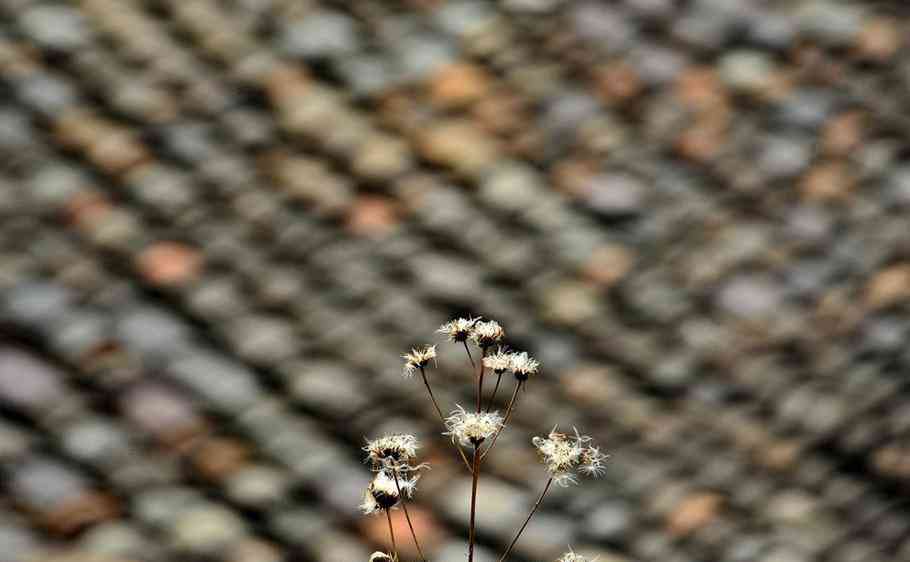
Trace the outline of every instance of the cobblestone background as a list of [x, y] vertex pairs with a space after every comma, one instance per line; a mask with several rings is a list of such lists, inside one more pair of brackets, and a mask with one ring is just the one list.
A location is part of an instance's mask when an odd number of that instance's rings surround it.
[[[910, 328], [910, 5], [902, 1], [770, 0], [399, 0], [0, 0], [0, 558], [5, 562], [358, 562], [386, 543], [384, 521], [357, 514], [358, 497], [369, 476], [359, 457], [363, 437], [391, 428], [418, 432], [434, 469], [422, 480], [412, 512], [434, 562], [465, 557], [468, 480], [445, 444], [419, 381], [402, 379], [400, 354], [455, 314], [481, 314], [502, 321], [513, 344], [531, 351], [544, 364], [481, 479], [480, 560], [496, 560], [545, 479], [527, 440], [557, 424], [581, 426], [613, 454], [606, 479], [552, 494], [516, 549], [516, 559], [546, 562], [570, 546], [603, 562], [878, 562], [910, 560], [910, 405], [907, 338]], [[470, 374], [459, 350], [446, 348], [432, 377], [444, 404], [470, 400]]]

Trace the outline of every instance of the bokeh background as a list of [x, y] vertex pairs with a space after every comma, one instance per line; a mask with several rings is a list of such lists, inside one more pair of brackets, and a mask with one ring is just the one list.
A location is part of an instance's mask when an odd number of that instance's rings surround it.
[[[544, 366], [522, 397], [515, 425], [502, 436], [481, 480], [480, 560], [496, 560], [545, 480], [528, 441], [556, 424], [577, 425], [613, 454], [606, 478], [552, 493], [520, 543], [513, 559], [546, 562], [571, 547], [602, 562], [868, 562], [910, 560], [910, 396], [907, 383], [910, 288], [910, 7], [903, 1], [769, 0], [398, 0], [0, 0], [0, 560], [7, 562], [193, 562], [362, 561], [387, 542], [384, 519], [361, 517], [356, 508], [369, 475], [359, 450], [364, 438], [392, 429], [418, 433], [433, 469], [422, 480], [412, 511], [432, 561], [453, 562], [465, 558], [468, 478], [444, 438], [419, 380], [402, 378], [400, 355], [456, 314], [481, 315], [501, 321], [513, 346], [531, 351]], [[471, 374], [461, 348], [443, 346], [431, 378], [445, 408], [471, 400]], [[416, 560], [399, 518], [403, 560]]]

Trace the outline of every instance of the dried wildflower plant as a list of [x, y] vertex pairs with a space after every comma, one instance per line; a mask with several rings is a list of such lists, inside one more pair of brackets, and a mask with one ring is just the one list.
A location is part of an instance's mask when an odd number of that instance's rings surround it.
[[[437, 332], [444, 334], [450, 342], [462, 344], [476, 373], [475, 406], [470, 410], [458, 404], [448, 417], [444, 415], [433, 391], [426, 371], [437, 358], [436, 345], [426, 345], [404, 354], [403, 374], [409, 378], [419, 373], [430, 400], [444, 428], [442, 434], [450, 438], [472, 479], [470, 502], [468, 562], [473, 562], [476, 532], [477, 492], [482, 463], [511, 419], [520, 392], [539, 371], [540, 363], [526, 352], [515, 352], [502, 345], [506, 333], [497, 321], [467, 317], [455, 319], [441, 326]], [[414, 494], [421, 471], [428, 468], [428, 464], [416, 462], [420, 443], [413, 434], [389, 434], [368, 441], [362, 450], [367, 454], [365, 460], [375, 475], [365, 490], [361, 509], [365, 514], [384, 513], [388, 522], [392, 553], [374, 552], [370, 557], [370, 562], [398, 562], [399, 554], [390, 511], [401, 508], [404, 513], [412, 539], [422, 562], [427, 562], [410, 517], [406, 503]], [[575, 430], [572, 434], [562, 433], [555, 428], [545, 437], [534, 437], [532, 441], [549, 477], [531, 511], [498, 561], [505, 562], [553, 483], [563, 486], [579, 483], [579, 476], [597, 477], [603, 475], [606, 456], [592, 444], [592, 438]], [[513, 391], [503, 414], [491, 410], [505, 373], [512, 373], [514, 380]], [[484, 405], [484, 377], [487, 371], [496, 375], [496, 382]], [[556, 562], [587, 562], [583, 556], [569, 551]], [[475, 362], [468, 343], [480, 349], [480, 361]]]

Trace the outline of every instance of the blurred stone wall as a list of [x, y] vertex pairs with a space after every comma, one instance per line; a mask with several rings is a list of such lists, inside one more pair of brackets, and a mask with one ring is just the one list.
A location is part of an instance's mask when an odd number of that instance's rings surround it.
[[[335, 0], [0, 0], [0, 559], [10, 562], [194, 562], [361, 561], [386, 544], [385, 520], [359, 516], [357, 506], [370, 474], [359, 458], [363, 439], [386, 430], [415, 431], [433, 468], [422, 480], [411, 511], [432, 561], [455, 561], [465, 557], [468, 479], [445, 440], [419, 381], [402, 378], [400, 355], [456, 314], [482, 315], [502, 322], [510, 342], [543, 362], [481, 478], [480, 560], [496, 560], [546, 479], [528, 440], [556, 424], [580, 426], [612, 454], [607, 476], [550, 495], [515, 551], [515, 560], [551, 561], [569, 546], [602, 562], [875, 562], [910, 560], [908, 333], [910, 329], [910, 7], [902, 1], [770, 0]], [[471, 400], [471, 373], [459, 348], [443, 346], [432, 380], [445, 407]], [[399, 513], [397, 524], [404, 560], [416, 560]]]

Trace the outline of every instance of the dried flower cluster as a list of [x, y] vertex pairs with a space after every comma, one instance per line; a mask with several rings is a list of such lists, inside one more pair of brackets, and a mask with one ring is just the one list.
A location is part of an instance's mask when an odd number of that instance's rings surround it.
[[[513, 351], [504, 345], [505, 331], [498, 322], [475, 317], [453, 319], [437, 329], [450, 341], [462, 344], [476, 373], [475, 407], [469, 410], [458, 404], [449, 416], [445, 416], [437, 400], [427, 375], [427, 368], [437, 360], [436, 344], [416, 347], [404, 355], [403, 373], [407, 378], [419, 373], [436, 412], [445, 429], [442, 434], [450, 438], [472, 479], [470, 510], [468, 562], [473, 562], [478, 483], [483, 460], [494, 447], [498, 437], [507, 426], [517, 403], [519, 392], [539, 370], [541, 364], [526, 352]], [[366, 514], [384, 512], [388, 522], [392, 553], [374, 551], [369, 562], [397, 562], [399, 557], [397, 544], [390, 514], [391, 510], [401, 508], [408, 523], [410, 533], [422, 562], [427, 562], [414, 529], [406, 503], [414, 494], [421, 470], [429, 467], [426, 463], [417, 463], [418, 439], [411, 434], [389, 434], [368, 441], [362, 450], [366, 453], [365, 461], [375, 474], [364, 493], [361, 509]], [[606, 457], [592, 442], [592, 438], [576, 431], [572, 434], [559, 433], [555, 428], [545, 437], [534, 437], [531, 442], [537, 450], [549, 476], [537, 501], [499, 561], [505, 561], [553, 483], [564, 486], [578, 482], [578, 475], [599, 476], [603, 474]], [[503, 376], [510, 371], [514, 379], [514, 387], [503, 416], [492, 410]], [[497, 376], [493, 391], [486, 396], [483, 388], [486, 371]], [[588, 562], [583, 557], [570, 550], [556, 562]], [[480, 361], [476, 365], [469, 347], [469, 342], [480, 349]]]
[[588, 436], [580, 435], [576, 428], [574, 436], [557, 432], [555, 427], [546, 438], [534, 437], [532, 441], [543, 461], [548, 471], [556, 483], [563, 486], [577, 483], [576, 473], [592, 476], [599, 476], [603, 474], [606, 457], [598, 448], [587, 444], [593, 440]]

